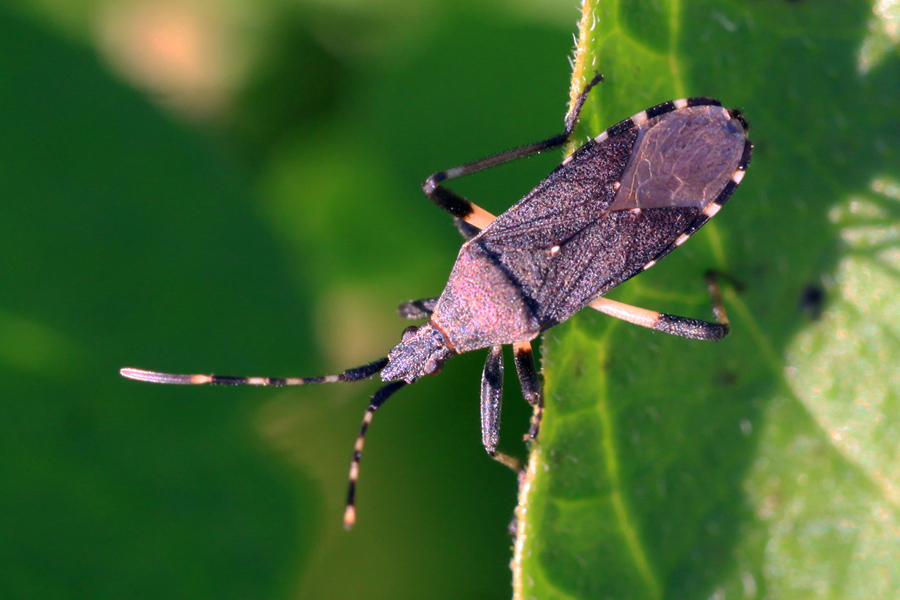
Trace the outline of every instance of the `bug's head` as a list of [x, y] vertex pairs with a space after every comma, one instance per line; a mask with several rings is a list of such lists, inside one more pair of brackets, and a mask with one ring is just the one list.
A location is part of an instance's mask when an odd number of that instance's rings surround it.
[[409, 327], [404, 332], [401, 342], [391, 350], [388, 356], [388, 363], [381, 373], [382, 380], [386, 381], [403, 380], [408, 383], [413, 383], [424, 375], [430, 375], [438, 373], [446, 361], [456, 353], [449, 348], [442, 333], [429, 322], [417, 327]]

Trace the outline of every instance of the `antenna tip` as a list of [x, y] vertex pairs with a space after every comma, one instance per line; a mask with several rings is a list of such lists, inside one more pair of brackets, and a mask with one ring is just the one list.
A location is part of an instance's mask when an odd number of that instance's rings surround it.
[[350, 531], [355, 524], [356, 519], [356, 515], [355, 506], [351, 505], [348, 505], [345, 510], [344, 517], [344, 526], [345, 530]]
[[146, 381], [151, 378], [152, 375], [156, 375], [152, 372], [133, 368], [122, 368], [119, 372], [121, 376], [130, 379], [142, 381]]
[[120, 370], [120, 375], [126, 378], [134, 380], [153, 383], [170, 384], [190, 384], [195, 385], [212, 383], [212, 377], [208, 375], [182, 375], [150, 371], [132, 368], [124, 368]]

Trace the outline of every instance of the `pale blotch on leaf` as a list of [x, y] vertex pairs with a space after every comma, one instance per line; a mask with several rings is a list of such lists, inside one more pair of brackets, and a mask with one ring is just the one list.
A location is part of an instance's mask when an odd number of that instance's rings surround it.
[[900, 224], [889, 216], [900, 212], [900, 187], [894, 181], [875, 179], [870, 186], [871, 193], [855, 197], [829, 212], [848, 251], [839, 263], [834, 278], [834, 297], [826, 309], [821, 320], [800, 334], [788, 351], [788, 381], [792, 389], [843, 455], [862, 468], [895, 507], [900, 507], [900, 471], [891, 466], [900, 463], [900, 423], [895, 417], [900, 414], [900, 372], [895, 365], [900, 348], [900, 305], [895, 301], [900, 295], [900, 251], [895, 247], [900, 235]]
[[879, 0], [872, 5], [873, 16], [869, 23], [869, 33], [864, 39], [859, 51], [857, 62], [857, 69], [860, 74], [865, 75], [878, 66], [900, 41], [900, 0]]
[[897, 222], [900, 218], [900, 184], [881, 177], [872, 181], [868, 191], [847, 198], [827, 213], [843, 246], [835, 271], [823, 276], [826, 304], [820, 318], [810, 321], [786, 349], [785, 390], [767, 403], [759, 438], [759, 455], [746, 481], [746, 490], [767, 538], [762, 567], [767, 593], [773, 597], [870, 598], [895, 597], [900, 585], [900, 574], [893, 563], [900, 552], [900, 380], [900, 302], [900, 251], [897, 247]]

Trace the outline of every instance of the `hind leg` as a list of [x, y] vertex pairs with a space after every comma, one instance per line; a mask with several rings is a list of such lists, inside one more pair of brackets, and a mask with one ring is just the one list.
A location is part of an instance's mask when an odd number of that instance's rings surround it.
[[[426, 179], [422, 186], [424, 194], [434, 203], [477, 231], [482, 229], [491, 223], [496, 217], [455, 192], [441, 185], [442, 182], [469, 174], [507, 162], [563, 146], [570, 138], [577, 124], [580, 113], [591, 89], [603, 80], [601, 74], [596, 74], [579, 95], [566, 117], [565, 128], [562, 133], [542, 141], [512, 149], [452, 168], [435, 173]], [[468, 236], [467, 232], [463, 231], [463, 235]]]
[[706, 280], [716, 322], [711, 322], [662, 313], [602, 298], [598, 298], [591, 302], [589, 306], [608, 315], [640, 326], [685, 338], [709, 341], [719, 341], [730, 333], [730, 324], [721, 297], [717, 273], [711, 271], [706, 274]]

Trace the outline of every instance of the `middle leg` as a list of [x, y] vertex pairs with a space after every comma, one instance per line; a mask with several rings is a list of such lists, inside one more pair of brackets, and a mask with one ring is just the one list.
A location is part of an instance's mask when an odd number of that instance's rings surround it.
[[525, 438], [527, 440], [536, 438], [539, 432], [543, 414], [544, 402], [541, 377], [535, 366], [532, 347], [530, 341], [514, 343], [513, 347], [517, 374], [521, 385], [523, 396], [532, 406], [534, 410], [529, 431]]

